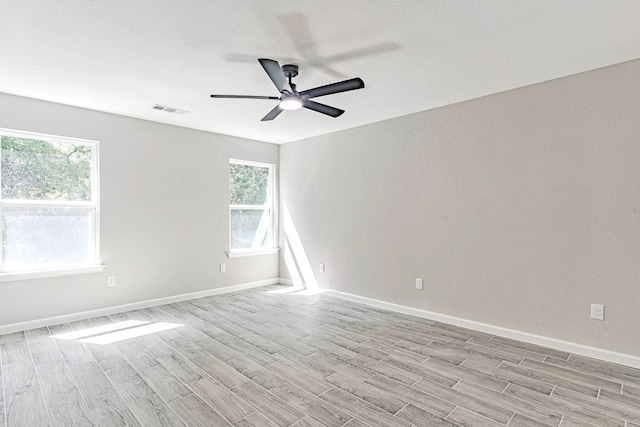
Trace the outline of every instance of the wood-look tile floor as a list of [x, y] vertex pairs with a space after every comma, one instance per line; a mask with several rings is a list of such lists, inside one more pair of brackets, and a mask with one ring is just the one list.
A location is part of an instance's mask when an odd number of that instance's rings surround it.
[[612, 364], [341, 300], [330, 296], [277, 293], [286, 287], [270, 286], [0, 336], [1, 356], [0, 427], [29, 426], [237, 426], [353, 427], [404, 426], [640, 426], [640, 370]]

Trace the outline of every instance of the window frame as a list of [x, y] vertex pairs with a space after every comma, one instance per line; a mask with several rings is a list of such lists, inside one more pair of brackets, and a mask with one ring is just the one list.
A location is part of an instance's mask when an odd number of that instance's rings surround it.
[[[256, 255], [271, 254], [279, 251], [277, 244], [278, 240], [277, 193], [276, 168], [276, 164], [259, 162], [229, 158], [229, 163], [227, 187], [229, 192], [228, 225], [229, 236], [227, 256], [230, 258]], [[231, 204], [230, 183], [230, 168], [231, 164], [268, 168], [269, 172], [267, 191], [267, 203], [260, 205], [249, 205]], [[247, 249], [232, 249], [232, 231], [231, 216], [232, 210], [260, 210], [267, 209], [269, 212], [269, 244], [267, 248]]]
[[[60, 276], [98, 272], [102, 271], [105, 266], [100, 264], [100, 212], [99, 181], [100, 177], [99, 164], [99, 141], [10, 129], [0, 128], [0, 137], [5, 136], [51, 142], [63, 144], [84, 145], [92, 147], [91, 170], [91, 201], [32, 200], [10, 199], [4, 199], [0, 189], [0, 225], [2, 224], [4, 208], [14, 207], [82, 207], [89, 208], [91, 213], [91, 233], [92, 243], [89, 247], [91, 258], [87, 264], [68, 265], [57, 267], [48, 266], [41, 268], [17, 269], [6, 269], [3, 263], [3, 239], [4, 227], [0, 227], [0, 282], [17, 280]], [[0, 161], [0, 185], [2, 177]], [[0, 160], [2, 154], [0, 149]]]

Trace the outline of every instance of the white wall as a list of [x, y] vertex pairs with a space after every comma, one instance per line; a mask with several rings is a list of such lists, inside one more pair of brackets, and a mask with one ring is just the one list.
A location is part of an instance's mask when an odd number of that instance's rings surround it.
[[[307, 280], [317, 280], [320, 286], [393, 303], [605, 349], [640, 356], [640, 88], [640, 60], [627, 63], [329, 135], [287, 144], [280, 147], [282, 214], [288, 208], [298, 236], [289, 227], [280, 246], [299, 239], [304, 250], [297, 249], [295, 266], [281, 257], [281, 276], [292, 279], [305, 275], [303, 265], [312, 267]], [[588, 319], [591, 302], [605, 304], [605, 322]], [[415, 277], [424, 277], [424, 291], [415, 290]], [[326, 264], [326, 273], [317, 272], [321, 262]]]
[[[102, 260], [106, 267], [102, 273], [0, 283], [0, 325], [26, 321], [245, 283], [278, 278], [278, 255], [228, 259], [224, 253], [228, 248], [228, 160], [232, 158], [278, 164], [278, 146], [109, 114], [18, 97], [0, 93], [0, 127], [79, 138], [98, 140], [100, 145], [100, 173], [101, 241]], [[106, 288], [106, 276], [117, 276], [117, 287]], [[227, 263], [227, 273], [219, 273], [219, 263]]]

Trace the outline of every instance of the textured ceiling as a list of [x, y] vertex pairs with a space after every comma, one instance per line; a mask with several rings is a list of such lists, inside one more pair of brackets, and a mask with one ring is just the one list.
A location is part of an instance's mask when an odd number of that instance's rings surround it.
[[[0, 0], [0, 88], [2, 92], [263, 141], [282, 143], [346, 129], [630, 60], [640, 58], [640, 0], [487, 0], [483, 1], [441, 0], [281, 0], [243, 1], [199, 0], [114, 0], [92, 1], [70, 0]], [[300, 74], [294, 81], [301, 90], [357, 76], [365, 80], [366, 89], [323, 97], [316, 100], [346, 110], [345, 114], [335, 119], [307, 110], [284, 112], [273, 122], [259, 122], [277, 101], [210, 99], [209, 94], [279, 95], [257, 61], [258, 56], [300, 65]], [[151, 109], [154, 103], [191, 111], [183, 116]]]

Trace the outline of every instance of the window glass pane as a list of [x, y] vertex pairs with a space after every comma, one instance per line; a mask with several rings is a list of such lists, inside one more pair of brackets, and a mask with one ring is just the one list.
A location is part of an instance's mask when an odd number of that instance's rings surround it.
[[264, 167], [230, 163], [230, 204], [235, 205], [263, 205], [267, 203], [268, 199], [269, 177], [269, 167]]
[[3, 135], [1, 139], [1, 186], [2, 198], [7, 199], [72, 201], [91, 201], [92, 146], [87, 145], [66, 143], [14, 137]]
[[246, 210], [236, 209], [231, 209], [231, 249], [255, 249], [268, 248], [270, 243], [269, 240], [269, 210], [265, 209]]
[[93, 263], [92, 232], [92, 209], [88, 207], [4, 207], [3, 212], [3, 263], [5, 268], [9, 270], [20, 269], [30, 266], [39, 268], [56, 267]]

